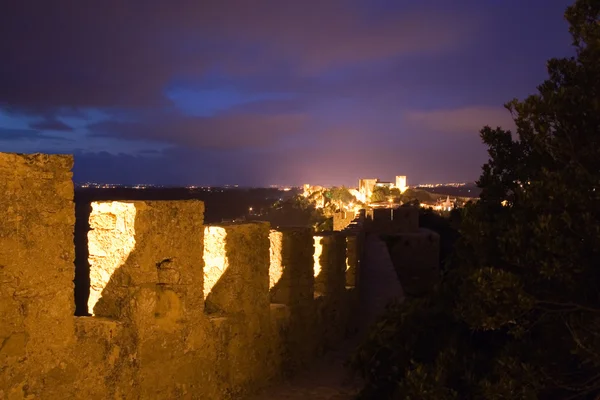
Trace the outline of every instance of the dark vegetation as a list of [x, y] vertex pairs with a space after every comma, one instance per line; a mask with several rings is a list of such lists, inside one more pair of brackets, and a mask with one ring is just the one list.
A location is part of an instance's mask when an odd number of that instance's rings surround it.
[[393, 304], [356, 354], [353, 364], [367, 380], [362, 399], [454, 399], [600, 399], [600, 11], [600, 0], [579, 0], [565, 12], [577, 53], [575, 58], [550, 60], [547, 65], [549, 78], [538, 87], [538, 93], [521, 101], [514, 100], [507, 104], [517, 124], [516, 136], [500, 128], [483, 127], [480, 134], [491, 156], [478, 182], [481, 192], [479, 201], [464, 207], [454, 250], [445, 260], [446, 273], [436, 291], [424, 297], [410, 299], [403, 304]]
[[417, 187], [417, 189], [425, 190], [426, 191], [439, 196], [461, 197], [472, 198], [476, 198], [481, 194], [481, 189], [474, 183], [469, 183], [462, 186], [458, 186], [444, 185], [433, 187]]
[[75, 193], [75, 202], [81, 204], [97, 201], [126, 200], [178, 200], [197, 199], [203, 201], [205, 206], [205, 212], [204, 219], [205, 223], [218, 223], [224, 220], [231, 220], [245, 216], [249, 213], [250, 206], [255, 214], [270, 208], [273, 204], [281, 199], [284, 200], [296, 194], [294, 191], [284, 192], [278, 189], [264, 188], [249, 189], [227, 188], [213, 188], [209, 191], [201, 188], [156, 188], [137, 189], [131, 188], [112, 188], [108, 189], [88, 188], [78, 188]]
[[333, 221], [324, 214], [323, 209], [318, 209], [307, 199], [302, 196], [298, 195], [288, 199], [275, 202], [272, 206], [265, 210], [262, 215], [253, 217], [252, 219], [266, 221], [270, 222], [272, 227], [307, 226], [313, 227], [318, 231], [333, 230]]

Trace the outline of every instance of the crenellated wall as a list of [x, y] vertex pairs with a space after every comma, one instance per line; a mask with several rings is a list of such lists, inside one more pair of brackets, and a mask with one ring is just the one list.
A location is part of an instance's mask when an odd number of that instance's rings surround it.
[[160, 201], [100, 202], [91, 204], [87, 249], [89, 265], [89, 295], [86, 302], [90, 316], [74, 316], [74, 224], [73, 185], [71, 180], [72, 156], [0, 154], [0, 363], [0, 399], [220, 399], [235, 398], [309, 364], [320, 353], [345, 337], [360, 264], [360, 224], [354, 224], [352, 230], [316, 235], [308, 228], [270, 229], [269, 223], [203, 225], [204, 204], [199, 201]]
[[333, 231], [341, 231], [345, 229], [351, 222], [355, 220], [357, 214], [353, 211], [339, 211], [334, 213], [333, 218]]
[[51, 396], [61, 394], [60, 386], [76, 377], [78, 372], [75, 366], [64, 360], [64, 355], [75, 347], [73, 286], [74, 266], [73, 228], [74, 224], [73, 185], [71, 179], [72, 157], [64, 156], [0, 154], [0, 276], [0, 399], [36, 398], [43, 390]]
[[384, 235], [388, 244], [389, 253], [405, 293], [409, 295], [420, 295], [431, 290], [439, 280], [440, 237], [436, 232], [419, 227], [419, 209], [415, 207], [399, 207], [392, 209], [372, 209], [366, 212], [366, 232]]

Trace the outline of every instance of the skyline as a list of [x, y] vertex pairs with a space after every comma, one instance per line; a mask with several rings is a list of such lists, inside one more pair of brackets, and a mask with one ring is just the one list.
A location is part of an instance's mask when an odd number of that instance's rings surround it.
[[232, 184], [248, 186], [289, 185], [354, 185], [357, 177], [406, 174], [412, 183], [475, 181], [488, 155], [477, 133], [485, 124], [513, 129], [511, 116], [501, 105], [515, 97], [523, 99], [546, 78], [545, 64], [548, 58], [573, 55], [563, 10], [572, 2], [555, 0], [505, 1], [500, 4], [459, 1], [450, 5], [441, 0], [429, 0], [413, 4], [388, 0], [308, 2], [256, 0], [251, 7], [238, 7], [233, 1], [155, 3], [109, 1], [97, 2], [98, 9], [75, 1], [32, 6], [26, 2], [12, 2], [0, 16], [4, 31], [0, 43], [3, 68], [0, 73], [0, 151], [75, 153], [74, 179], [78, 182], [97, 181], [105, 183], [214, 186]]

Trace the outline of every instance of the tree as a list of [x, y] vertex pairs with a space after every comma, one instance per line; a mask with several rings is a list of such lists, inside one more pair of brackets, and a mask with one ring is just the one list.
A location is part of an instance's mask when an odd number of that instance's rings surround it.
[[390, 190], [388, 187], [382, 186], [378, 186], [373, 189], [371, 197], [371, 202], [380, 202], [387, 201], [390, 196]]
[[344, 185], [340, 187], [334, 187], [329, 191], [330, 199], [334, 202], [341, 204], [348, 204], [357, 200], [355, 198]]
[[423, 190], [415, 189], [407, 189], [400, 197], [401, 201], [405, 202], [410, 202], [416, 199], [418, 203], [433, 201], [438, 196], [434, 197], [429, 193]]
[[479, 202], [466, 206], [460, 230], [461, 235], [451, 261], [451, 267], [438, 291], [431, 298], [396, 306], [358, 353], [355, 363], [365, 372], [368, 384], [364, 394], [377, 394], [377, 398], [498, 399], [597, 399], [600, 394], [600, 41], [600, 0], [578, 0], [566, 12], [577, 57], [548, 61], [548, 79], [538, 87], [538, 93], [522, 101], [514, 100], [506, 105], [516, 121], [516, 138], [509, 130], [482, 128], [481, 135], [490, 157], [477, 184], [482, 190]]

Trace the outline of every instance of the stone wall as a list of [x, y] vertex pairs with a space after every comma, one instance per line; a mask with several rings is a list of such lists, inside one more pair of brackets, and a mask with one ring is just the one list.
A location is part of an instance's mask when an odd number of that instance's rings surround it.
[[[181, 399], [233, 399], [309, 364], [324, 349], [343, 339], [350, 309], [348, 264], [360, 265], [360, 252], [347, 233], [327, 233], [315, 238], [309, 228], [270, 229], [268, 222], [203, 226], [204, 203], [198, 201], [100, 202], [91, 204], [88, 239], [84, 253], [89, 260], [89, 278], [76, 280], [90, 286], [77, 291], [90, 316], [74, 317], [74, 212], [71, 176], [72, 157], [62, 156], [0, 154], [0, 313], [0, 399], [135, 399], [158, 398]], [[315, 240], [320, 247], [315, 263]]]
[[353, 211], [339, 211], [334, 213], [333, 218], [333, 231], [343, 231], [355, 218], [357, 214]]
[[393, 209], [371, 209], [366, 212], [366, 231], [373, 234], [381, 235], [387, 243], [391, 258], [405, 293], [412, 296], [420, 296], [430, 291], [440, 279], [439, 263], [440, 251], [440, 238], [438, 234], [427, 229], [419, 228], [419, 209], [415, 207], [398, 207]]
[[366, 227], [369, 232], [380, 234], [390, 234], [410, 232], [416, 232], [419, 228], [419, 209], [415, 207], [397, 207], [392, 209], [386, 208], [381, 208], [371, 209], [367, 211], [367, 222]]
[[389, 238], [389, 249], [391, 258], [404, 290], [406, 294], [418, 296], [430, 291], [440, 278], [439, 264], [440, 242], [440, 236], [435, 232], [421, 227], [417, 232], [405, 233], [394, 235]]
[[332, 232], [324, 232], [314, 236], [315, 251], [314, 256], [315, 296], [317, 317], [316, 324], [316, 333], [319, 340], [317, 349], [319, 354], [324, 352], [335, 346], [345, 335], [347, 320], [345, 309], [348, 305], [346, 293], [346, 237], [342, 233]]
[[71, 179], [72, 157], [66, 156], [0, 154], [0, 300], [0, 398], [38, 398], [41, 393], [60, 394], [59, 386], [74, 378], [75, 372], [72, 366], [63, 362], [65, 353], [74, 346], [74, 299], [73, 294], [74, 260], [73, 231], [74, 224], [73, 185]]

